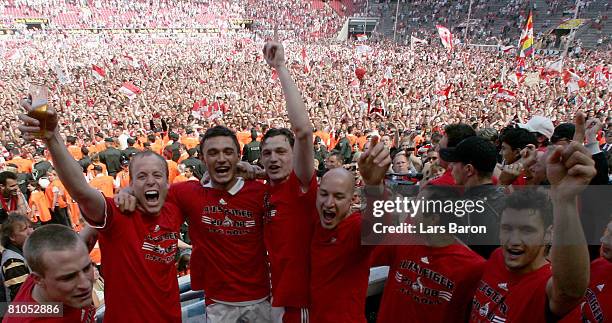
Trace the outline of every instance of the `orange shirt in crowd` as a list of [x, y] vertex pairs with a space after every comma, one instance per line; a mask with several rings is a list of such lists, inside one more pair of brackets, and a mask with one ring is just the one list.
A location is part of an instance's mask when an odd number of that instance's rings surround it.
[[43, 222], [51, 221], [51, 216], [49, 208], [49, 204], [46, 197], [44, 192], [40, 191], [33, 191], [30, 196], [29, 201], [29, 206], [32, 211], [32, 215], [31, 218], [32, 222], [38, 222], [38, 218]]
[[95, 144], [97, 154], [98, 153], [99, 153], [105, 150], [106, 149], [106, 145], [104, 141], [100, 142]]
[[360, 150], [363, 151], [366, 143], [368, 141], [366, 136], [362, 136], [358, 138], [356, 142]]
[[347, 138], [349, 141], [351, 148], [352, 149], [356, 143], [358, 138], [357, 136], [350, 134], [349, 135], [348, 133]]
[[151, 150], [156, 153], [161, 155], [163, 147], [162, 143], [160, 140], [156, 140], [155, 142], [151, 144]]
[[107, 197], [113, 197], [114, 195], [114, 181], [113, 177], [106, 175], [99, 174], [99, 175], [94, 178], [89, 182], [90, 186], [100, 191]]
[[55, 205], [53, 204], [54, 194], [53, 190], [57, 187], [58, 191], [57, 204], [60, 208], [64, 208], [68, 207], [66, 197], [66, 191], [63, 185], [59, 179], [55, 179], [52, 183], [50, 183], [45, 190], [45, 196], [47, 197], [47, 201], [51, 209], [54, 209]]
[[328, 147], [330, 146], [330, 134], [326, 132], [319, 130], [320, 131], [316, 131], [313, 135], [314, 137], [318, 137], [321, 138], [322, 141], [325, 146]]
[[98, 152], [97, 148], [95, 144], [93, 144], [87, 147], [89, 151], [89, 156], [92, 156], [94, 154], [98, 153]]
[[178, 164], [183, 163], [181, 162], [189, 158], [189, 156], [187, 152], [183, 152], [179, 158], [177, 162]]
[[178, 170], [178, 164], [175, 162], [171, 160], [167, 160], [169, 173], [168, 182], [173, 184], [174, 178], [181, 174], [180, 173]]
[[11, 164], [11, 163], [16, 165], [20, 173], [31, 173], [32, 169], [33, 161], [26, 159], [23, 158], [19, 156], [15, 156], [12, 160], [7, 161], [6, 164]]
[[102, 172], [105, 174], [108, 174], [106, 165], [100, 162], [92, 162], [87, 168], [87, 175], [92, 178], [94, 177], [93, 170], [94, 166], [98, 165], [99, 166], [102, 168]]
[[69, 152], [75, 160], [79, 160], [83, 158], [82, 152], [80, 147], [75, 145], [71, 145], [67, 147], [67, 148]]
[[240, 150], [242, 151], [244, 146], [250, 142], [251, 140], [251, 135], [250, 131], [241, 131], [236, 133], [237, 138], [240, 146]]
[[67, 200], [69, 215], [71, 222], [75, 231], [80, 232], [81, 228], [80, 222], [80, 209], [77, 202], [73, 200], [71, 196], [66, 192], [67, 197], [66, 195]]
[[188, 179], [188, 178], [181, 174], [177, 175], [179, 176], [176, 176], [172, 182], [172, 184], [183, 182], [187, 181]]
[[199, 142], [198, 138], [186, 136], [181, 139], [181, 142], [184, 146], [185, 144], [186, 149], [191, 149], [196, 147], [199, 143]]
[[127, 171], [121, 170], [121, 171], [117, 173], [116, 178], [119, 182], [119, 188], [122, 189], [128, 186], [129, 186], [129, 171]]

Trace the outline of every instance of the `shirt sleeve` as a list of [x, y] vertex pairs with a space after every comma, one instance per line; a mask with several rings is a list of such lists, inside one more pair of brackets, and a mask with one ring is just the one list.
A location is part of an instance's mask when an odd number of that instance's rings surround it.
[[20, 288], [23, 283], [27, 278], [29, 274], [28, 268], [23, 261], [19, 260], [20, 259], [11, 258], [2, 265], [2, 269], [4, 277], [4, 283], [5, 287], [9, 290], [11, 301], [15, 298]]
[[[88, 220], [85, 216], [83, 217], [86, 223], [93, 228], [102, 231], [109, 229], [112, 225], [114, 216], [114, 202], [112, 198], [106, 197], [105, 196], [104, 214], [104, 218], [101, 224], [97, 223], [93, 223]], [[85, 214], [82, 209], [79, 208], [81, 213]]]

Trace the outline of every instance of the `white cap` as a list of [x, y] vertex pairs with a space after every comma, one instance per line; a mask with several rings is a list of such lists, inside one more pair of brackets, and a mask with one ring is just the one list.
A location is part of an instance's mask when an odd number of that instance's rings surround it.
[[553, 134], [554, 130], [554, 126], [552, 122], [549, 118], [541, 116], [534, 116], [525, 124], [519, 124], [518, 126], [531, 132], [536, 132], [541, 134], [550, 139]]

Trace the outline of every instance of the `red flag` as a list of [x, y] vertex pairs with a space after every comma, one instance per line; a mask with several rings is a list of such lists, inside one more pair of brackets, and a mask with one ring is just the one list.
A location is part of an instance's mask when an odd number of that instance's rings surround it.
[[92, 64], [92, 74], [95, 78], [99, 80], [103, 79], [106, 75], [106, 72], [100, 67], [94, 64]]
[[498, 93], [494, 96], [497, 98], [498, 102], [508, 102], [512, 101], [516, 98], [516, 94], [513, 92], [506, 89], [504, 89], [500, 87], [499, 89], [498, 87]]
[[355, 69], [355, 74], [358, 79], [358, 80], [362, 80], [366, 73], [366, 70], [360, 67]]
[[128, 98], [132, 99], [137, 95], [143, 93], [140, 89], [130, 82], [125, 82], [119, 90], [122, 93], [129, 97]]
[[449, 29], [441, 25], [436, 25], [437, 30], [442, 43], [444, 47], [448, 49], [450, 51], [452, 51], [453, 47], [453, 36]]
[[449, 95], [452, 87], [452, 83], [445, 88], [436, 92], [436, 94], [441, 95], [439, 96], [443, 96], [447, 98], [448, 98]]

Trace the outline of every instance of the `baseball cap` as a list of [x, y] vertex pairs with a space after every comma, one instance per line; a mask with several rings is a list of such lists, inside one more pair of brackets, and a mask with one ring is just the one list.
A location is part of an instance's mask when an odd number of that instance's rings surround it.
[[466, 164], [472, 164], [477, 170], [485, 172], [491, 172], [494, 170], [497, 160], [497, 151], [495, 145], [490, 141], [484, 138], [477, 136], [471, 136], [461, 141], [456, 147], [440, 149], [440, 157], [447, 162], [460, 162]]
[[548, 118], [541, 116], [534, 116], [525, 124], [518, 123], [518, 126], [531, 132], [536, 132], [540, 134], [545, 136], [546, 138], [550, 139], [553, 134], [554, 128], [552, 121]]
[[574, 136], [575, 131], [575, 127], [574, 124], [570, 123], [562, 123], [555, 128], [554, 131], [553, 135], [551, 137], [551, 142], [555, 143], [556, 142], [563, 138], [566, 138], [571, 140]]
[[124, 158], [121, 162], [122, 167], [123, 166], [125, 166], [129, 165], [129, 160], [125, 159]]

